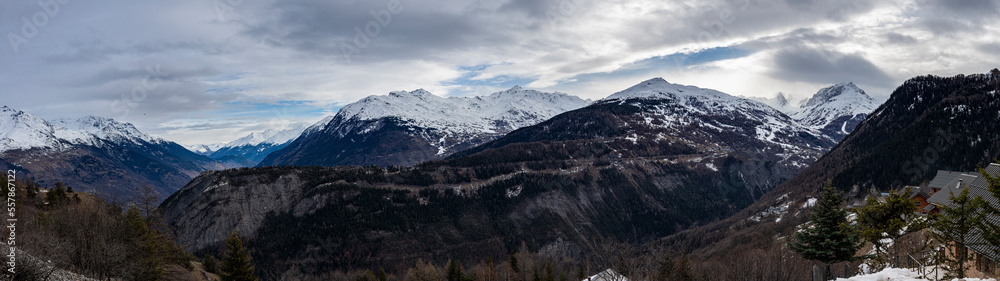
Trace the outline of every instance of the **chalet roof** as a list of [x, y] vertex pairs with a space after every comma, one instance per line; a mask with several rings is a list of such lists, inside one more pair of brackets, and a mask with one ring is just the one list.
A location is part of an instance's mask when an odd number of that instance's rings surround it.
[[913, 199], [914, 198], [919, 195], [923, 195], [924, 198], [927, 199], [931, 197], [930, 192], [930, 188], [922, 188], [919, 186], [907, 186], [903, 188], [905, 189], [906, 188], [910, 188], [910, 194], [909, 198]]
[[956, 178], [966, 173], [961, 172], [938, 170], [936, 175], [927, 186], [931, 188], [943, 189], [945, 185], [949, 184]]
[[928, 204], [924, 209], [923, 207], [923, 211], [929, 212], [934, 210], [937, 207], [933, 204]]
[[[984, 168], [985, 172], [990, 175], [994, 176], [994, 177], [1000, 174], [1000, 164], [992, 163], [990, 165]], [[974, 180], [971, 185], [975, 186], [979, 186], [985, 188], [989, 188], [989, 183], [987, 182], [985, 177], [980, 177]]]
[[[985, 178], [979, 173], [961, 174], [944, 186], [942, 190], [937, 193], [928, 200], [931, 204], [928, 208], [935, 205], [942, 205], [951, 206], [950, 195], [953, 191], [956, 195], [964, 188], [969, 189], [969, 196], [974, 197], [980, 197], [993, 206], [1000, 206], [1000, 201], [988, 190], [989, 185]], [[992, 246], [984, 239], [978, 229], [974, 229], [970, 237], [966, 241], [966, 247], [995, 261], [1000, 261], [1000, 248]], [[990, 164], [988, 167], [984, 168], [985, 172], [993, 177], [1000, 176], [1000, 164]], [[996, 224], [1000, 224], [1000, 216], [990, 215], [981, 217]], [[963, 183], [961, 187], [957, 184], [961, 181]]]
[[932, 204], [951, 206], [950, 201], [952, 193], [957, 196], [961, 193], [961, 189], [959, 187], [959, 183], [962, 183], [962, 188], [970, 186], [974, 186], [970, 183], [974, 183], [976, 179], [981, 178], [981, 176], [977, 173], [970, 174], [963, 174], [953, 178], [951, 182], [941, 186], [942, 189], [926, 200]]

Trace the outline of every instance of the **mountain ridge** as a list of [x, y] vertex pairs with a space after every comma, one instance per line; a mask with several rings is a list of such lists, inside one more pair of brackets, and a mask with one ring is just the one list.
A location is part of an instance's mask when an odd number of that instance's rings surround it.
[[0, 111], [0, 166], [16, 169], [43, 186], [61, 181], [82, 191], [88, 191], [107, 196], [136, 196], [141, 185], [148, 184], [153, 185], [162, 198], [183, 186], [189, 180], [204, 170], [230, 168], [244, 165], [237, 160], [228, 159], [219, 161], [193, 153], [181, 145], [145, 134], [129, 123], [116, 121], [110, 118], [90, 116], [74, 119], [61, 119], [50, 122], [26, 112], [3, 106]]
[[429, 160], [442, 158], [453, 153], [499, 137], [506, 133], [521, 127], [535, 124], [559, 113], [585, 106], [589, 101], [563, 93], [548, 93], [514, 87], [487, 96], [469, 97], [439, 97], [421, 89], [410, 91], [393, 91], [386, 95], [373, 95], [343, 107], [323, 125], [316, 124], [305, 130], [305, 134], [285, 147], [265, 157], [259, 166], [280, 165], [317, 165], [324, 166], [347, 165], [410, 165]]
[[[755, 110], [738, 114], [722, 104], [737, 99], [721, 93], [714, 98], [676, 99], [665, 97], [611, 99], [559, 114], [540, 123], [518, 129], [498, 139], [442, 159], [407, 167], [348, 166], [328, 167], [271, 166], [204, 173], [161, 204], [167, 222], [177, 229], [178, 242], [191, 251], [208, 254], [234, 228], [256, 239], [247, 243], [257, 254], [253, 258], [280, 273], [304, 266], [309, 268], [388, 267], [418, 259], [440, 262], [445, 258], [465, 262], [485, 254], [504, 255], [524, 243], [531, 251], [557, 247], [571, 253], [586, 253], [599, 237], [642, 243], [696, 225], [705, 224], [731, 215], [811, 163], [833, 144], [814, 131], [799, 126], [787, 116], [756, 102], [739, 102]], [[650, 88], [655, 92], [669, 93], [678, 86], [662, 84]], [[774, 134], [757, 137], [757, 128]], [[716, 106], [727, 110], [703, 111]], [[691, 120], [688, 124], [675, 123], [679, 119]]]

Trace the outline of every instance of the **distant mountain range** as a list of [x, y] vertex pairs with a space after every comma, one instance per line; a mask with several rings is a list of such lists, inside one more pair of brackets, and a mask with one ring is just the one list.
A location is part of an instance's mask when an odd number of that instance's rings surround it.
[[78, 119], [53, 120], [49, 122], [31, 114], [4, 106], [0, 110], [0, 165], [4, 170], [12, 169], [44, 186], [49, 186], [59, 180], [79, 190], [92, 192], [103, 195], [127, 197], [135, 195], [138, 188], [144, 184], [153, 185], [163, 198], [180, 188], [200, 172], [211, 169], [222, 169], [242, 166], [247, 163], [236, 161], [220, 161], [196, 154], [173, 142], [149, 136], [135, 128], [132, 124], [119, 122], [108, 118], [90, 116]]
[[[420, 260], [442, 262], [448, 258], [464, 262], [489, 255], [502, 256], [524, 243], [533, 251], [544, 249], [574, 253], [589, 252], [600, 237], [642, 243], [694, 226], [728, 217], [805, 168], [836, 143], [831, 138], [760, 102], [735, 97], [713, 90], [674, 84], [659, 78], [648, 80], [579, 109], [571, 110], [523, 128], [497, 126], [494, 116], [524, 117], [505, 110], [477, 110], [488, 113], [472, 116], [457, 110], [480, 99], [444, 100], [420, 91], [368, 98], [354, 107], [346, 107], [316, 136], [335, 137], [340, 144], [378, 142], [377, 136], [396, 142], [373, 147], [387, 150], [391, 144], [419, 143], [436, 158], [448, 156], [450, 142], [430, 142], [442, 135], [512, 132], [449, 157], [408, 167], [311, 167], [275, 166], [204, 173], [160, 205], [166, 220], [176, 231], [177, 241], [190, 252], [211, 253], [232, 229], [255, 239], [247, 242], [259, 264], [278, 274], [298, 267], [314, 269], [363, 268], [407, 264]], [[432, 119], [385, 117], [379, 112], [364, 113], [367, 106], [395, 104], [384, 100], [406, 100], [422, 117], [434, 112]], [[516, 88], [493, 95], [498, 99], [515, 94], [533, 98], [548, 97]], [[449, 111], [460, 117], [444, 119], [450, 124], [430, 123]], [[268, 158], [296, 148], [302, 137]], [[536, 119], [528, 118], [499, 124], [529, 124]], [[316, 148], [310, 155], [325, 153]], [[374, 151], [386, 157], [393, 153]], [[347, 150], [342, 145], [334, 154]]]
[[230, 142], [205, 145], [195, 145], [186, 147], [191, 151], [215, 159], [222, 159], [228, 157], [238, 157], [245, 158], [254, 164], [248, 166], [253, 166], [262, 161], [267, 155], [284, 147], [297, 138], [309, 127], [305, 125], [297, 125], [284, 130], [278, 130], [270, 129], [260, 132], [253, 132], [248, 135]]
[[[40, 182], [47, 183], [63, 178], [84, 188], [111, 184], [101, 182], [100, 170], [89, 176], [81, 175], [81, 168], [66, 164], [58, 168], [56, 163], [88, 163], [122, 171], [123, 180], [133, 183], [150, 182], [166, 196], [202, 170], [234, 167], [284, 165], [306, 166], [369, 165], [405, 166], [447, 157], [453, 154], [499, 138], [520, 128], [540, 123], [559, 114], [589, 105], [591, 101], [561, 93], [547, 93], [514, 87], [488, 96], [443, 98], [422, 90], [369, 97], [343, 107], [337, 115], [327, 117], [311, 126], [300, 125], [285, 129], [256, 132], [224, 144], [187, 146], [192, 153], [178, 148], [176, 143], [151, 137], [130, 124], [99, 117], [46, 121], [15, 109], [4, 108], [2, 124], [6, 130], [0, 136], [0, 158], [6, 166], [33, 168]], [[823, 147], [842, 138], [876, 106], [876, 102], [852, 83], [842, 83], [821, 90], [799, 107], [791, 107], [783, 96], [764, 101], [784, 110], [791, 119], [780, 116], [764, 105], [737, 98], [729, 99], [719, 98], [721, 93], [686, 88], [654, 79], [600, 101], [642, 98], [674, 98], [679, 102], [673, 107], [660, 107], [647, 118], [663, 123], [656, 126], [676, 128], [682, 126], [714, 126], [718, 130], [751, 125], [729, 122], [722, 125], [719, 120], [698, 120], [691, 115], [675, 115], [678, 106], [733, 115], [767, 111], [775, 120], [752, 119], [761, 127], [741, 132], [751, 134], [759, 141], [785, 144], [796, 137], [787, 135], [788, 130], [804, 130], [818, 138], [811, 141], [815, 147]], [[790, 156], [797, 153], [789, 152], [789, 159], [802, 167], [813, 160]], [[667, 87], [671, 92], [644, 91], [641, 87]], [[706, 137], [693, 133], [686, 136], [672, 136], [690, 140]], [[714, 145], [723, 139], [700, 139]], [[90, 157], [78, 158], [81, 150], [87, 150]], [[145, 171], [142, 167], [156, 165], [164, 167]], [[43, 165], [31, 159], [51, 159]], [[112, 146], [130, 153], [109, 151]], [[113, 188], [107, 192], [119, 193], [121, 188]], [[483, 150], [486, 146], [463, 154]], [[640, 141], [638, 134], [633, 141]]]
[[323, 126], [313, 133], [297, 138], [285, 147], [270, 154], [261, 162], [260, 166], [294, 165], [298, 166], [375, 165], [383, 166], [388, 165], [406, 166], [430, 160], [439, 159], [497, 138], [518, 128], [536, 124], [560, 113], [586, 106], [590, 102], [564, 93], [547, 93], [514, 87], [508, 90], [481, 97], [440, 97], [423, 90], [392, 92], [388, 95], [370, 96], [344, 107]]

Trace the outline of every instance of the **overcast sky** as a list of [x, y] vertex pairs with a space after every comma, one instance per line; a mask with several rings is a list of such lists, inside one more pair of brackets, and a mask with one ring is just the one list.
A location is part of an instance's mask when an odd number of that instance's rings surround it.
[[314, 122], [365, 96], [421, 88], [441, 96], [484, 95], [516, 85], [546, 91], [559, 91], [597, 100], [651, 77], [664, 77], [667, 81], [720, 90], [735, 95], [771, 97], [782, 91], [796, 102], [833, 83], [853, 81], [877, 99], [885, 99], [898, 84], [913, 76], [984, 73], [1000, 63], [1000, 6], [993, 0], [837, 0], [708, 0], [686, 1], [547, 0], [389, 0], [282, 0], [129, 0], [83, 1], [71, 0], [21, 0], [0, 2], [0, 30], [6, 39], [0, 46], [0, 103], [49, 119], [98, 115], [132, 123], [145, 132], [184, 144], [227, 142], [253, 131]]

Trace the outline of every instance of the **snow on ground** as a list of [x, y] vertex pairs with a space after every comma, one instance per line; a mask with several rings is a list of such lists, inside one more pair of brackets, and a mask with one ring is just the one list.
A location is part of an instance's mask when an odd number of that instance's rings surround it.
[[[861, 275], [849, 278], [838, 278], [837, 281], [919, 281], [928, 280], [920, 278], [920, 274], [910, 269], [888, 268], [879, 272], [866, 275]], [[965, 278], [966, 281], [990, 281], [988, 280], [996, 281], [996, 279]], [[954, 280], [961, 280], [959, 279], [951, 279]]]

